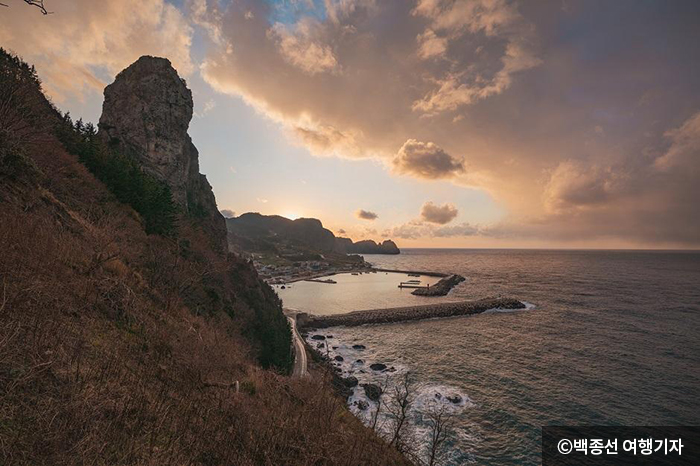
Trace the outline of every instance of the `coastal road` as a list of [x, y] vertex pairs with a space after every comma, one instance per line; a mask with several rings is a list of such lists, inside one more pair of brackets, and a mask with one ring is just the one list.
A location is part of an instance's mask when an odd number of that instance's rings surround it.
[[285, 309], [285, 314], [290, 323], [295, 351], [295, 358], [292, 376], [295, 377], [303, 377], [307, 375], [307, 357], [303, 341], [296, 327], [296, 313], [292, 311]]

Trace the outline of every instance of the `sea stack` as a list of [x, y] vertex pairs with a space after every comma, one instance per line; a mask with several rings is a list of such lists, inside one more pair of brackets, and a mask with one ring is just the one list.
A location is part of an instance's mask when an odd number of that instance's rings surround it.
[[99, 136], [105, 138], [111, 146], [136, 159], [143, 170], [168, 184], [174, 200], [190, 218], [195, 218], [210, 237], [218, 250], [226, 251], [226, 225], [223, 216], [219, 213], [212, 189], [205, 176], [199, 173], [198, 152], [187, 132], [193, 113], [192, 93], [167, 59], [149, 56], [144, 56], [118, 74], [114, 82], [105, 88], [103, 110], [99, 122]]

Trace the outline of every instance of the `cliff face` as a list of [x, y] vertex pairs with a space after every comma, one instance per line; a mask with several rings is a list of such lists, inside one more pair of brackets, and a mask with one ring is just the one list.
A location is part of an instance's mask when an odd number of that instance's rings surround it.
[[196, 218], [198, 223], [205, 229], [218, 249], [226, 250], [226, 231], [225, 220], [218, 210], [213, 192], [205, 176], [199, 173], [198, 152], [187, 132], [193, 113], [193, 101], [191, 92], [167, 59], [147, 56], [143, 56], [119, 74], [113, 83], [105, 88], [103, 110], [99, 123], [99, 136], [103, 138], [112, 146], [136, 158], [144, 171], [167, 183], [171, 190], [174, 200], [191, 217]]

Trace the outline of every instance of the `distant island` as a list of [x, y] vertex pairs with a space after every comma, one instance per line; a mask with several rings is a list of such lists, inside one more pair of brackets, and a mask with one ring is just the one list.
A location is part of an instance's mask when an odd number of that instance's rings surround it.
[[370, 270], [370, 266], [359, 254], [400, 254], [400, 250], [393, 241], [388, 240], [378, 243], [372, 240], [366, 240], [355, 242], [348, 238], [337, 237], [329, 230], [325, 228], [320, 220], [312, 218], [301, 218], [293, 220], [277, 215], [263, 215], [259, 213], [246, 213], [239, 216], [226, 219], [229, 249], [240, 254], [250, 256], [262, 277], [273, 283], [284, 283], [304, 278], [312, 278], [331, 273], [355, 270]]

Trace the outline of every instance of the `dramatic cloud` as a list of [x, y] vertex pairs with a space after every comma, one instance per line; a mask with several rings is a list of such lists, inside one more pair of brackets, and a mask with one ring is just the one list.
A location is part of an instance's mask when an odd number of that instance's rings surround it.
[[355, 214], [357, 218], [365, 220], [369, 220], [371, 221], [375, 220], [379, 217], [376, 213], [369, 211], [364, 210], [362, 209], [358, 209]]
[[[513, 5], [501, 0], [419, 0], [413, 14], [430, 18], [430, 26], [417, 38], [420, 44], [419, 55], [423, 58], [444, 54], [450, 41], [458, 41], [468, 34], [482, 34], [488, 37], [501, 37], [506, 40], [505, 53], [501, 56], [501, 68], [489, 78], [485, 78], [479, 70], [467, 67], [448, 72], [436, 81], [439, 87], [422, 98], [414, 102], [413, 109], [427, 113], [434, 113], [452, 110], [492, 96], [500, 94], [510, 87], [513, 74], [529, 69], [541, 64], [541, 60], [534, 55], [528, 42], [531, 30]], [[477, 54], [484, 49], [476, 49]]]
[[226, 218], [234, 218], [235, 216], [235, 212], [229, 209], [223, 209], [219, 212]]
[[51, 8], [55, 14], [43, 16], [35, 9], [18, 4], [8, 8], [3, 8], [0, 17], [0, 45], [18, 53], [27, 61], [35, 65], [50, 95], [59, 102], [71, 95], [80, 98], [87, 92], [101, 92], [113, 75], [145, 54], [168, 57], [181, 75], [187, 76], [195, 69], [190, 58], [190, 48], [193, 31], [178, 8], [163, 0], [136, 0], [106, 1], [76, 0], [69, 2], [56, 2]]
[[[198, 19], [213, 39], [201, 68], [202, 75], [216, 90], [239, 97], [285, 128], [294, 140], [318, 155], [377, 159], [393, 173], [430, 180], [447, 180], [458, 185], [485, 190], [508, 213], [502, 224], [479, 227], [478, 235], [537, 237], [567, 241], [624, 239], [636, 244], [700, 244], [699, 220], [692, 210], [697, 193], [691, 174], [696, 170], [700, 100], [697, 80], [700, 64], [691, 57], [700, 34], [692, 18], [700, 12], [698, 5], [606, 9], [606, 24], [599, 24], [601, 12], [594, 4], [572, 3], [567, 9], [542, 7], [538, 2], [495, 0], [350, 0], [303, 3], [304, 7], [281, 12], [279, 4], [249, 0], [232, 1], [224, 10], [213, 0], [204, 9], [198, 0]], [[413, 236], [418, 230], [435, 237], [435, 228], [412, 223], [401, 230]], [[474, 233], [470, 225], [444, 234]], [[604, 47], [594, 31], [598, 27], [607, 35]], [[573, 36], [562, 33], [568, 30], [585, 31]], [[629, 37], [643, 37], [632, 44]]]
[[422, 207], [420, 215], [423, 221], [436, 224], [444, 225], [450, 222], [456, 218], [458, 214], [458, 210], [453, 204], [445, 204], [441, 206], [437, 206], [431, 202], [426, 202]]
[[[536, 63], [524, 41], [532, 33], [515, 7], [504, 2], [478, 1], [476, 8], [437, 4], [430, 8], [424, 1], [419, 7], [403, 0], [372, 1], [354, 0], [324, 3], [325, 15], [302, 15], [291, 22], [285, 9], [285, 22], [276, 21], [278, 5], [247, 0], [232, 3], [222, 12], [217, 1], [211, 1], [208, 8], [202, 8], [202, 0], [195, 0], [197, 22], [212, 32], [215, 52], [209, 54], [202, 66], [202, 75], [215, 89], [241, 97], [265, 114], [286, 126], [295, 137], [315, 153], [355, 157], [391, 158], [395, 150], [409, 139], [426, 140], [420, 135], [426, 132], [425, 115], [435, 116], [468, 105], [471, 101], [446, 96], [448, 81], [460, 93], [467, 85], [482, 100], [505, 91], [512, 82], [511, 74]], [[478, 63], [494, 70], [476, 72], [472, 55], [479, 56]], [[456, 115], [444, 115], [450, 122]], [[391, 23], [392, 29], [381, 26]]]
[[449, 178], [454, 176], [459, 173], [464, 171], [464, 166], [462, 161], [455, 158], [450, 155], [437, 145], [431, 142], [424, 143], [414, 139], [410, 139], [405, 142], [392, 162], [394, 168], [397, 173], [408, 174], [421, 178], [432, 179]]
[[[700, 246], [700, 220], [697, 215], [700, 121], [700, 63], [692, 58], [700, 36], [696, 22], [700, 9], [698, 2], [646, 4], [601, 10], [595, 3], [569, 2], [566, 9], [518, 0], [348, 0], [264, 2], [257, 0], [147, 0], [99, 1], [78, 0], [51, 5], [56, 14], [44, 17], [35, 9], [17, 4], [0, 12], [0, 44], [36, 65], [50, 95], [58, 104], [84, 98], [92, 109], [105, 84], [119, 71], [143, 54], [167, 56], [199, 92], [200, 77], [215, 90], [239, 98], [284, 129], [290, 140], [319, 156], [372, 159], [393, 174], [434, 182], [419, 189], [442, 190], [445, 182], [486, 193], [505, 215], [496, 224], [439, 226], [420, 219], [397, 227], [407, 235], [424, 234], [430, 238], [447, 237], [539, 238], [554, 241], [599, 241], [604, 244]], [[224, 100], [196, 100], [198, 125], [221, 110]], [[202, 62], [193, 64], [190, 52], [195, 29], [199, 32], [195, 55]]]

